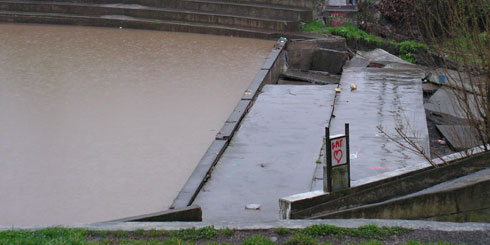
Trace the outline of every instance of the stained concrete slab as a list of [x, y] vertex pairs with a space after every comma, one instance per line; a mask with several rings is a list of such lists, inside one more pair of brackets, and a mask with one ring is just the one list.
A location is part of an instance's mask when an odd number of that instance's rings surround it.
[[[448, 116], [461, 119], [468, 119], [467, 115], [472, 115], [476, 120], [481, 119], [478, 106], [481, 102], [481, 96], [475, 96], [470, 93], [466, 93], [467, 99], [465, 100], [465, 93], [460, 92], [446, 87], [438, 90], [431, 96], [428, 102], [424, 104], [425, 108], [432, 113], [443, 116]], [[465, 101], [467, 102], [468, 106], [467, 107]]]
[[477, 146], [481, 144], [478, 137], [478, 133], [476, 129], [472, 127], [468, 126], [460, 125], [436, 125], [437, 128], [446, 139], [452, 148], [458, 151], [463, 150]]
[[[340, 84], [341, 92], [336, 98], [334, 114], [331, 124], [331, 134], [344, 133], [344, 124], [349, 122], [350, 126], [351, 179], [354, 183], [367, 177], [372, 181], [383, 178], [383, 173], [392, 171], [417, 164], [421, 167], [428, 166], [424, 158], [408, 150], [400, 148], [397, 143], [390, 140], [378, 130], [379, 126], [391, 137], [397, 140], [401, 140], [395, 131], [395, 127], [403, 127], [405, 132], [414, 140], [419, 143], [425, 152], [429, 152], [429, 139], [423, 104], [422, 84], [421, 79], [424, 75], [423, 70], [389, 55], [377, 49], [374, 53], [366, 53], [364, 59], [358, 58], [359, 62], [366, 58], [391, 65], [381, 68], [365, 68], [366, 62], [360, 62], [349, 63], [344, 70]], [[351, 84], [355, 84], [358, 88], [354, 90], [350, 89]]]
[[[215, 168], [210, 179], [205, 185], [193, 203], [203, 207], [203, 221], [237, 220], [244, 221], [273, 221], [279, 218], [278, 198], [298, 193], [309, 191], [316, 164], [318, 153], [323, 143], [324, 129], [331, 115], [336, 85], [307, 85], [303, 86], [287, 85], [265, 85], [254, 105], [247, 114]], [[245, 210], [247, 204], [260, 204], [260, 210]]]

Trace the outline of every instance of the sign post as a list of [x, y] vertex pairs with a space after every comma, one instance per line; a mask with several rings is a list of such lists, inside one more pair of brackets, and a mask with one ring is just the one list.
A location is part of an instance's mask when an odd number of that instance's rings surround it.
[[324, 192], [333, 192], [345, 189], [350, 188], [350, 163], [349, 140], [349, 124], [345, 124], [345, 133], [342, 135], [338, 135], [330, 136], [330, 131], [328, 127], [325, 128], [326, 150], [326, 164], [324, 167], [323, 186]]

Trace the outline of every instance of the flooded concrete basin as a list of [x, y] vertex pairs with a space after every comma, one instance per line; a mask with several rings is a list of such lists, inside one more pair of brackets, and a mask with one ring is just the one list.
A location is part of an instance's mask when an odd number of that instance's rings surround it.
[[68, 224], [97, 222], [164, 210], [168, 208], [247, 87], [272, 47], [273, 42], [269, 41], [182, 33], [173, 33], [119, 29], [78, 27], [0, 24], [0, 225]]

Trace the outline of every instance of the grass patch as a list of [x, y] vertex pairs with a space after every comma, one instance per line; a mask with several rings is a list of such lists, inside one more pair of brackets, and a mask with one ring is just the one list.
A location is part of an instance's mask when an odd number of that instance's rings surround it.
[[271, 245], [276, 244], [273, 242], [268, 238], [264, 236], [260, 235], [257, 235], [246, 238], [242, 243], [242, 245]]
[[307, 32], [311, 32], [327, 34], [331, 34], [343, 37], [347, 39], [352, 39], [358, 41], [363, 41], [372, 44], [382, 45], [383, 39], [379, 37], [371, 35], [360, 29], [352, 25], [339, 26], [333, 27], [329, 27], [325, 26], [322, 22], [318, 21], [314, 21], [305, 25], [301, 30]]
[[228, 237], [233, 236], [233, 235], [235, 231], [229, 228], [225, 228], [225, 229], [218, 230], [218, 233], [223, 236], [227, 236]]
[[202, 227], [204, 228], [194, 229], [196, 228], [177, 230], [179, 231], [173, 231], [169, 233], [170, 236], [184, 240], [193, 240], [208, 239], [212, 239], [216, 237], [217, 233], [217, 231], [212, 227]]
[[379, 227], [376, 225], [369, 225], [361, 226], [355, 229], [344, 228], [330, 225], [321, 224], [319, 225], [314, 225], [307, 227], [303, 229], [297, 230], [297, 233], [302, 234], [313, 236], [320, 236], [335, 235], [342, 236], [347, 235], [355, 237], [368, 238], [372, 239], [375, 238], [381, 238], [392, 235], [399, 234], [410, 231], [410, 229], [399, 227]]
[[[113, 244], [161, 244], [165, 245], [176, 244], [188, 245], [197, 243], [202, 244], [225, 244], [217, 241], [229, 241], [224, 237], [230, 237], [238, 232], [239, 238], [242, 233], [228, 228], [220, 230], [216, 230], [212, 227], [205, 227], [198, 229], [185, 229], [174, 231], [157, 230], [115, 231], [90, 231], [82, 229], [51, 228], [34, 231], [22, 230], [0, 232], [0, 244]], [[288, 241], [284, 244], [298, 244], [302, 245], [319, 244], [319, 240], [330, 235], [358, 237], [369, 241], [360, 244], [374, 245], [379, 244], [376, 240], [382, 240], [391, 235], [400, 234], [411, 230], [399, 227], [379, 227], [375, 225], [362, 226], [355, 229], [351, 229], [321, 224], [307, 227], [303, 229], [292, 230], [281, 227], [270, 231], [272, 231], [285, 239], [289, 237]], [[247, 245], [270, 245], [275, 244], [267, 236], [261, 235], [253, 235], [245, 232], [246, 236], [241, 244]], [[409, 245], [424, 245], [428, 243], [420, 243], [416, 241], [406, 243]], [[431, 244], [445, 245], [449, 243], [439, 242]]]
[[404, 41], [397, 44], [400, 46], [400, 52], [399, 56], [406, 61], [411, 63], [415, 63], [415, 59], [412, 54], [413, 53], [419, 48], [422, 48], [427, 49], [427, 46], [424, 44], [413, 41]]
[[[344, 37], [348, 40], [353, 40], [363, 42], [367, 44], [375, 45], [377, 47], [381, 47], [383, 43], [385, 43], [394, 46], [399, 46], [399, 57], [411, 63], [415, 63], [415, 59], [413, 53], [419, 48], [429, 49], [426, 45], [414, 41], [410, 41], [396, 42], [393, 40], [386, 40], [380, 37], [369, 34], [362, 30], [352, 25], [339, 26], [335, 27], [329, 27], [325, 26], [322, 22], [318, 21], [314, 21], [305, 25], [301, 30], [307, 32], [311, 32], [327, 34], [332, 34], [338, 36]], [[488, 35], [483, 35], [482, 38], [487, 38]]]
[[298, 233], [290, 238], [285, 244], [288, 245], [315, 245], [319, 244], [318, 240], [309, 235]]
[[8, 231], [0, 232], [0, 244], [75, 244], [87, 244], [86, 234], [86, 230], [80, 229], [53, 228], [48, 228], [35, 231], [22, 230]]
[[277, 227], [274, 231], [276, 234], [281, 235], [286, 235], [290, 233], [290, 230], [288, 228], [280, 227], [278, 229]]

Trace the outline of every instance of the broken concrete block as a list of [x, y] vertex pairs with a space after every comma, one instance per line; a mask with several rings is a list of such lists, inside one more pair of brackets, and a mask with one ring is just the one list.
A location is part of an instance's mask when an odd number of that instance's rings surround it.
[[339, 51], [330, 49], [316, 48], [313, 55], [312, 64], [312, 70], [328, 72], [334, 74], [341, 74], [343, 66], [348, 59], [348, 53], [345, 51]]
[[326, 38], [306, 40], [293, 40], [289, 42], [286, 49], [287, 51], [288, 63], [289, 67], [296, 69], [305, 70], [310, 70], [313, 56], [316, 48], [332, 49], [333, 50], [346, 51], [346, 42], [344, 38], [336, 37], [330, 37]]

